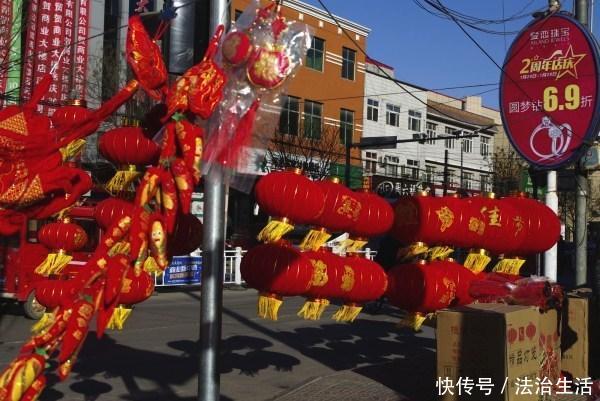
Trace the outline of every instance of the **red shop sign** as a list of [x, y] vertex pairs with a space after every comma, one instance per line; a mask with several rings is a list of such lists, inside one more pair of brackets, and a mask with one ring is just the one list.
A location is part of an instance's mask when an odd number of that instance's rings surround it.
[[598, 133], [600, 114], [598, 67], [599, 53], [597, 44], [584, 27], [572, 17], [565, 14], [558, 14], [531, 23], [519, 34], [511, 46], [504, 64], [500, 87], [500, 106], [504, 127], [512, 144], [525, 160], [538, 167], [553, 168], [576, 161], [586, 149], [585, 144], [592, 141]]

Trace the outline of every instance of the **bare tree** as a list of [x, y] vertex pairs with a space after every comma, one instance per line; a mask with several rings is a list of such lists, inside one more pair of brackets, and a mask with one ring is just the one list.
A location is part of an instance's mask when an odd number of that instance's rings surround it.
[[491, 162], [494, 174], [493, 177], [493, 191], [500, 195], [506, 195], [512, 191], [519, 190], [519, 185], [524, 168], [524, 160], [512, 149], [499, 149], [491, 156]]
[[302, 168], [308, 176], [316, 180], [324, 178], [330, 175], [332, 166], [338, 163], [344, 156], [344, 148], [340, 141], [340, 130], [338, 126], [326, 125], [322, 129], [319, 137], [309, 135], [301, 128], [297, 134], [286, 134], [282, 133], [277, 130], [267, 151], [266, 160], [266, 168], [270, 171], [279, 170], [290, 167], [295, 167]]

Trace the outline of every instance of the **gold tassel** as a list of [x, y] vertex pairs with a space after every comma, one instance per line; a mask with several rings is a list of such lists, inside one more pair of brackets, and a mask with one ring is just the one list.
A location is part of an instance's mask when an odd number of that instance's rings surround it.
[[131, 247], [129, 242], [127, 241], [119, 241], [109, 249], [108, 254], [108, 256], [114, 256], [118, 254], [129, 255], [130, 249]]
[[308, 232], [300, 244], [300, 248], [304, 251], [316, 251], [326, 243], [331, 236], [324, 228], [318, 230], [312, 229]]
[[34, 334], [39, 334], [44, 331], [48, 329], [55, 321], [55, 316], [54, 312], [47, 312], [45, 313], [44, 313], [40, 320], [37, 322], [32, 326], [31, 331]]
[[163, 274], [163, 270], [159, 267], [156, 261], [153, 257], [149, 256], [144, 262], [143, 266], [143, 270], [144, 270], [148, 273], [153, 274], [153, 273], [159, 276]]
[[425, 243], [421, 242], [417, 242], [407, 247], [402, 248], [398, 251], [397, 255], [397, 259], [402, 260], [410, 259], [411, 258], [424, 253], [428, 251], [428, 247]]
[[115, 308], [107, 325], [107, 329], [122, 330], [125, 322], [132, 312], [132, 308], [127, 308], [120, 304], [117, 308]]
[[407, 327], [411, 329], [416, 332], [420, 330], [424, 322], [434, 314], [425, 314], [418, 312], [409, 312], [405, 317], [398, 322], [398, 327]]
[[273, 219], [269, 221], [267, 225], [261, 230], [257, 237], [258, 240], [264, 242], [274, 242], [280, 239], [285, 235], [294, 229], [293, 225], [289, 223], [287, 218], [283, 218], [285, 219], [279, 220]]
[[49, 253], [45, 260], [41, 264], [36, 267], [35, 272], [36, 273], [43, 276], [48, 276], [54, 274], [60, 274], [64, 267], [69, 264], [72, 259], [72, 256], [68, 255], [61, 249], [58, 253]]
[[504, 258], [500, 259], [493, 269], [493, 272], [509, 274], [514, 275], [519, 275], [521, 267], [524, 265], [525, 261], [524, 259], [516, 258]]
[[258, 316], [264, 319], [272, 320], [274, 321], [278, 320], [278, 311], [283, 302], [283, 301], [273, 294], [260, 294], [258, 302]]
[[360, 313], [363, 307], [355, 304], [345, 304], [336, 311], [332, 317], [332, 318], [338, 322], [353, 322], [357, 317]]
[[348, 245], [347, 249], [346, 247], [346, 252], [350, 253], [359, 252], [366, 245], [368, 241], [361, 240], [357, 239], [358, 240], [352, 240], [352, 243]]
[[491, 260], [491, 259], [487, 254], [486, 250], [479, 249], [481, 250], [474, 251], [472, 250], [468, 255], [463, 265], [472, 271], [477, 274], [483, 271]]
[[141, 172], [137, 171], [134, 165], [129, 165], [127, 170], [119, 170], [111, 180], [106, 184], [105, 188], [111, 195], [115, 196], [120, 193], [129, 189], [134, 180], [135, 180], [141, 176]]
[[315, 299], [311, 300], [307, 300], [297, 314], [298, 316], [303, 318], [306, 320], [318, 320], [321, 318], [329, 303], [328, 299]]
[[435, 260], [446, 260], [454, 251], [455, 250], [450, 247], [446, 246], [435, 246], [437, 247], [432, 247], [428, 252], [428, 260], [432, 261]]
[[65, 146], [59, 149], [62, 156], [62, 160], [63, 162], [73, 158], [83, 149], [86, 144], [86, 140], [82, 139], [76, 139]]

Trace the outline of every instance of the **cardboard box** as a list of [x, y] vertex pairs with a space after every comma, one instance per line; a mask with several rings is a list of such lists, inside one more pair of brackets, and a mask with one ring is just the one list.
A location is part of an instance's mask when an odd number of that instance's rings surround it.
[[567, 302], [563, 310], [562, 351], [562, 370], [568, 373], [574, 378], [585, 378], [590, 376], [589, 368], [590, 338], [590, 299], [593, 293], [588, 289], [583, 289], [568, 293]]
[[[540, 376], [541, 363], [544, 358], [544, 349], [541, 339], [544, 334], [544, 343], [556, 349], [559, 343], [556, 312], [543, 314], [533, 307], [498, 304], [475, 304], [465, 307], [440, 311], [437, 315], [437, 368], [438, 384], [437, 393], [443, 401], [466, 400], [495, 400], [512, 401], [537, 400], [535, 393], [535, 382]], [[438, 385], [441, 380], [456, 384], [459, 379], [464, 382], [468, 376], [475, 384], [470, 395], [465, 393], [460, 394], [456, 385], [453, 394], [448, 393], [442, 394], [445, 389]], [[522, 394], [521, 387], [516, 386], [518, 382], [533, 383], [531, 394]], [[488, 381], [493, 385], [491, 394], [487, 395]]]

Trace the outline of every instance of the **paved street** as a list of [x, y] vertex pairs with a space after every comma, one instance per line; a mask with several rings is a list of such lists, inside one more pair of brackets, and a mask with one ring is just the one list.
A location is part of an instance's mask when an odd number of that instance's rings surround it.
[[[328, 317], [317, 322], [304, 321], [294, 315], [302, 303], [300, 298], [286, 300], [280, 311], [280, 321], [274, 322], [264, 321], [255, 317], [256, 292], [252, 290], [226, 290], [224, 295], [221, 385], [222, 400], [383, 400], [401, 400], [406, 398], [417, 401], [433, 400], [435, 360], [433, 330], [427, 327], [418, 336], [396, 326], [399, 316], [396, 310], [385, 308], [378, 314], [363, 313], [354, 324], [338, 324], [328, 318], [335, 309], [331, 306]], [[41, 401], [68, 400], [195, 400], [197, 389], [197, 341], [199, 330], [199, 291], [184, 292], [161, 292], [136, 308], [123, 332], [110, 332], [100, 341], [93, 332], [89, 335], [72, 375], [66, 382], [55, 384], [44, 392]], [[0, 366], [4, 366], [15, 356], [32, 323], [4, 306], [0, 320]]]

